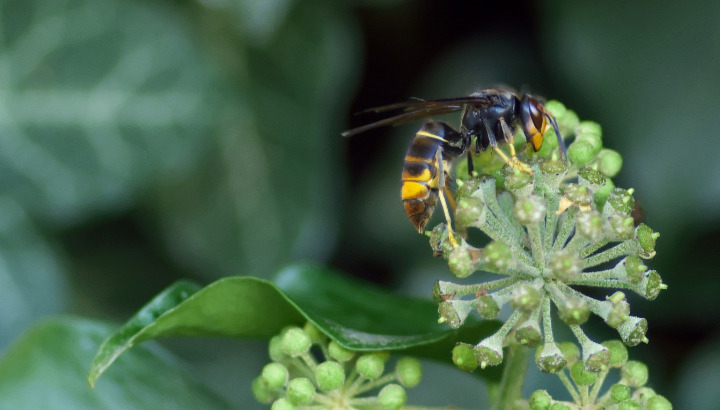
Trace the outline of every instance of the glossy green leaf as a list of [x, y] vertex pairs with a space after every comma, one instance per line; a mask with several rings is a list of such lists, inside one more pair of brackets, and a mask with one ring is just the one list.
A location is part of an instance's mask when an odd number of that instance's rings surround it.
[[110, 327], [98, 322], [71, 317], [56, 317], [36, 324], [11, 346], [0, 359], [0, 409], [123, 409], [230, 409], [230, 405], [197, 381], [163, 349], [156, 345], [141, 346], [127, 353], [94, 389], [87, 386], [86, 371], [97, 346], [110, 332]]
[[[122, 354], [135, 345], [144, 341], [167, 336], [220, 336], [250, 338], [272, 336], [289, 324], [302, 324], [303, 319], [311, 321], [324, 332], [344, 346], [356, 350], [402, 350], [420, 346], [437, 344], [438, 348], [427, 347], [416, 351], [420, 356], [448, 361], [456, 332], [437, 323], [437, 305], [430, 301], [398, 296], [344, 277], [340, 274], [314, 265], [295, 265], [284, 270], [278, 275], [277, 284], [253, 277], [232, 277], [221, 279], [201, 289], [187, 282], [178, 282], [161, 293], [144, 307], [120, 330], [107, 339], [100, 348], [92, 364], [88, 379], [91, 384]], [[465, 325], [463, 340], [476, 341], [497, 329], [497, 322], [470, 322]]]

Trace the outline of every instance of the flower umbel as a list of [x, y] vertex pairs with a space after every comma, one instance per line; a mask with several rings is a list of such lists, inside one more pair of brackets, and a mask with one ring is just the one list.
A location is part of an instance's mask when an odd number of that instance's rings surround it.
[[[505, 304], [515, 311], [497, 333], [479, 342], [473, 349], [480, 367], [502, 363], [503, 346], [516, 342], [533, 348], [544, 341], [537, 363], [546, 372], [557, 372], [570, 363], [555, 344], [552, 332], [551, 309], [554, 304], [561, 321], [569, 326], [581, 346], [583, 371], [598, 372], [607, 370], [611, 356], [607, 348], [588, 339], [581, 327], [593, 313], [617, 330], [624, 343], [630, 347], [646, 341], [647, 321], [630, 315], [630, 307], [623, 291], [632, 291], [649, 300], [655, 299], [666, 286], [656, 271], [649, 270], [643, 261], [655, 256], [655, 240], [660, 236], [644, 223], [636, 224], [632, 214], [635, 207], [634, 190], [617, 188], [610, 179], [619, 172], [623, 160], [618, 153], [603, 147], [600, 126], [592, 122], [579, 122], [576, 115], [557, 102], [546, 103], [557, 119], [561, 131], [575, 139], [568, 149], [568, 163], [560, 157], [556, 136], [552, 131], [547, 133], [544, 145], [537, 153], [525, 152], [532, 174], [505, 166], [500, 169], [484, 156], [474, 163], [475, 174], [468, 175], [461, 162], [458, 167], [459, 187], [455, 194], [457, 202], [455, 222], [457, 232], [463, 232], [476, 227], [492, 240], [484, 247], [475, 247], [464, 239], [454, 248], [447, 239], [447, 229], [442, 224], [433, 230], [430, 240], [435, 254], [446, 258], [454, 275], [462, 279], [479, 270], [501, 275], [498, 279], [471, 285], [463, 285], [442, 281], [436, 283], [434, 295], [440, 306], [440, 321], [458, 328], [475, 309], [485, 318], [494, 318]], [[592, 298], [578, 290], [577, 286], [614, 289], [603, 299]], [[469, 358], [463, 358], [461, 367], [469, 368]]]
[[[330, 340], [312, 324], [307, 323], [304, 328], [289, 327], [270, 340], [269, 355], [273, 361], [265, 366], [260, 375], [253, 383], [252, 388], [255, 399], [264, 404], [273, 404], [272, 408], [353, 408], [368, 407], [386, 409], [398, 409], [404, 406], [406, 401], [406, 388], [411, 388], [419, 384], [422, 374], [421, 365], [415, 358], [400, 357], [392, 371], [386, 373], [389, 352], [356, 352], [345, 349], [334, 341]], [[377, 391], [375, 396], [367, 396], [370, 391]]]

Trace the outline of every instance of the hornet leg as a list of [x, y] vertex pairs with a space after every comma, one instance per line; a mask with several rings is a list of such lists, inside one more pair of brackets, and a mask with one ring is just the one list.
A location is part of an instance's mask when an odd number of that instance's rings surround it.
[[438, 179], [439, 181], [438, 194], [444, 213], [447, 222], [448, 238], [452, 247], [457, 247], [458, 243], [454, 237], [452, 227], [452, 223], [445, 197], [446, 192], [449, 196], [453, 210], [455, 207], [455, 203], [454, 199], [450, 193], [449, 189], [445, 184], [445, 175], [442, 156], [442, 149], [438, 149], [436, 153], [436, 159], [438, 163]]

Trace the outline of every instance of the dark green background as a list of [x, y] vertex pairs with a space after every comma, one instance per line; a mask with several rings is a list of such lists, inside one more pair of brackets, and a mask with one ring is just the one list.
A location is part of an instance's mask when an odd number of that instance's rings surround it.
[[[720, 375], [718, 312], [720, 229], [720, 4], [716, 2], [545, 2], [220, 0], [89, 1], [15, 0], [0, 4], [0, 343], [4, 348], [41, 317], [58, 312], [122, 321], [168, 284], [183, 276], [206, 282], [224, 276], [249, 274], [269, 278], [288, 262], [308, 259], [328, 264], [406, 294], [428, 295], [434, 279], [449, 279], [448, 270], [406, 220], [398, 197], [401, 160], [416, 125], [377, 130], [348, 140], [338, 136], [343, 129], [363, 123], [352, 112], [413, 97], [438, 98], [464, 95], [478, 87], [504, 83], [562, 101], [584, 118], [603, 125], [605, 145], [621, 152], [626, 162], [615, 184], [635, 188], [649, 225], [662, 234], [652, 266], [670, 287], [655, 302], [631, 299], [633, 314], [648, 318], [650, 343], [630, 352], [650, 365], [652, 385], [681, 408], [713, 408], [719, 399], [712, 382]], [[168, 342], [214, 392], [241, 404], [249, 394], [249, 383], [265, 361], [262, 342], [202, 340]], [[477, 381], [455, 371], [431, 366], [421, 392], [410, 392], [412, 404], [472, 406]], [[527, 389], [554, 382], [552, 377], [532, 374]], [[592, 322], [587, 331], [598, 339], [613, 336]]]

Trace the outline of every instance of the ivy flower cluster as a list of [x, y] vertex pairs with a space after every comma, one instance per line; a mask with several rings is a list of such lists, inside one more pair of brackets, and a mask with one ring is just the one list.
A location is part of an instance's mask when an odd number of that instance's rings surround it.
[[[635, 220], [637, 208], [633, 189], [616, 188], [611, 179], [621, 170], [622, 159], [618, 153], [603, 147], [600, 127], [596, 123], [578, 120], [576, 115], [554, 100], [545, 106], [555, 115], [563, 135], [575, 138], [568, 148], [568, 162], [559, 156], [557, 140], [553, 132], [549, 132], [540, 151], [524, 155], [533, 174], [498, 164], [490, 150], [476, 159], [474, 168], [480, 172], [459, 180], [456, 193], [455, 229], [462, 234], [475, 227], [491, 239], [485, 247], [474, 247], [463, 238], [455, 248], [448, 241], [447, 227], [442, 223], [431, 232], [430, 239], [434, 252], [447, 260], [451, 272], [459, 278], [466, 278], [478, 270], [501, 275], [498, 279], [468, 285], [442, 281], [436, 283], [433, 294], [439, 305], [439, 320], [457, 329], [473, 311], [486, 319], [495, 319], [504, 305], [512, 307], [510, 316], [496, 333], [474, 345], [459, 344], [453, 354], [455, 364], [466, 369], [498, 365], [503, 361], [503, 347], [515, 342], [530, 347], [542, 346], [536, 361], [542, 371], [555, 373], [570, 363], [554, 339], [551, 312], [553, 305], [559, 317], [571, 330], [581, 347], [584, 370], [593, 372], [604, 371], [610, 363], [611, 355], [607, 347], [592, 341], [581, 328], [592, 312], [616, 330], [624, 343], [630, 347], [646, 341], [647, 320], [630, 314], [630, 306], [624, 292], [632, 291], [649, 300], [655, 299], [666, 286], [656, 271], [648, 269], [644, 261], [655, 256], [655, 242], [659, 235], [646, 225]], [[613, 289], [603, 298], [597, 299], [578, 290], [577, 286]], [[459, 168], [456, 172], [460, 179], [465, 171]]]
[[[576, 344], [569, 342], [559, 343], [559, 347], [567, 361], [567, 368], [559, 370], [556, 374], [571, 395], [571, 401], [556, 400], [545, 390], [538, 390], [531, 394], [527, 402], [529, 408], [533, 410], [543, 410], [548, 409], [563, 410], [596, 408], [607, 409], [643, 409], [672, 410], [672, 405], [666, 398], [658, 394], [652, 389], [646, 386], [649, 376], [648, 368], [643, 362], [628, 360], [628, 350], [620, 340], [603, 341], [602, 346], [606, 347], [610, 353], [610, 360], [605, 370], [597, 372], [590, 372], [585, 369], [584, 363], [580, 359], [580, 351]], [[603, 392], [602, 388], [607, 377], [614, 369], [619, 372], [619, 380]], [[543, 348], [538, 348], [536, 352], [540, 354]]]
[[[256, 400], [263, 404], [271, 404], [273, 410], [325, 408], [377, 408], [391, 410], [402, 408], [406, 401], [406, 388], [415, 387], [421, 381], [422, 373], [420, 362], [413, 358], [403, 357], [397, 360], [393, 371], [386, 373], [386, 366], [390, 356], [388, 352], [355, 352], [344, 348], [326, 336], [309, 322], [303, 327], [289, 327], [271, 339], [269, 345], [269, 355], [272, 361], [263, 368], [260, 375], [253, 381], [252, 390]], [[368, 396], [368, 392], [376, 392], [376, 396]]]

